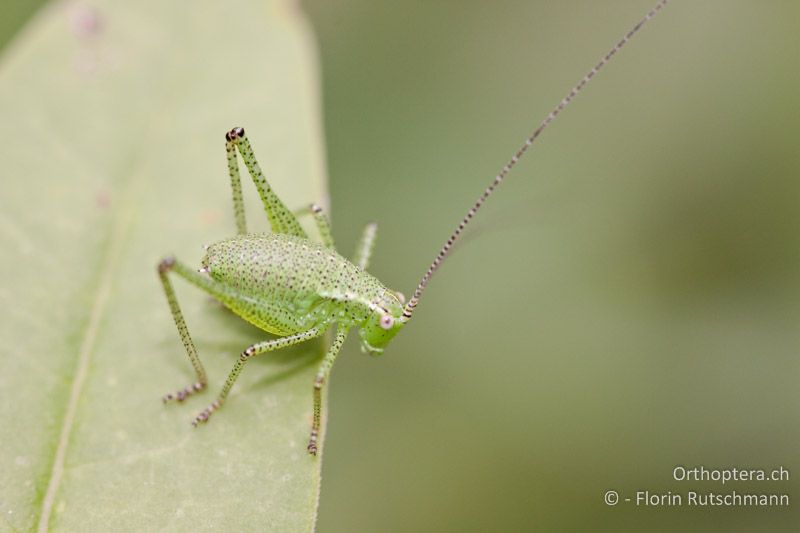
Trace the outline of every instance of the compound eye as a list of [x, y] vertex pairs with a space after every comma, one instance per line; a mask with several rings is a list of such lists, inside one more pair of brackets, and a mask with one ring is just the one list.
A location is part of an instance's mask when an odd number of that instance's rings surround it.
[[394, 317], [390, 315], [386, 314], [381, 317], [380, 321], [380, 325], [383, 329], [387, 330], [391, 329], [394, 324]]

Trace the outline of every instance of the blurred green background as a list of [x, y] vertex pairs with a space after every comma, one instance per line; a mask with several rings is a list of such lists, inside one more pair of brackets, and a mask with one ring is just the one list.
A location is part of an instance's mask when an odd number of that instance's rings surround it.
[[[672, 481], [675, 465], [715, 468], [785, 468], [800, 476], [797, 445], [800, 434], [800, 274], [800, 156], [799, 5], [795, 2], [718, 1], [672, 3], [567, 110], [501, 187], [431, 285], [413, 321], [378, 361], [362, 355], [352, 338], [336, 366], [332, 382], [319, 523], [319, 531], [797, 531], [800, 524], [796, 501], [788, 508], [637, 508], [630, 504], [606, 507], [602, 493], [612, 488], [622, 493], [703, 490], [800, 494], [797, 481], [720, 484]], [[547, 2], [497, 1], [392, 2], [305, 0], [304, 5], [318, 34], [324, 81], [324, 105], [335, 237], [346, 254], [367, 220], [381, 223], [372, 271], [389, 286], [410, 293], [452, 227], [528, 133], [593, 63], [652, 6], [653, 0]], [[40, 2], [6, 2], [2, 8], [0, 42], [4, 44]]]
[[[799, 531], [798, 503], [788, 509], [649, 509], [603, 505], [604, 491], [723, 489], [718, 485], [671, 481], [671, 471], [677, 464], [716, 467], [784, 465], [799, 476], [800, 288], [800, 101], [800, 10], [796, 2], [672, 2], [556, 122], [490, 201], [463, 243], [434, 279], [414, 319], [379, 362], [361, 355], [352, 341], [334, 371], [319, 525], [321, 531], [735, 531]], [[458, 219], [525, 137], [596, 60], [653, 5], [653, 1], [578, 2], [482, 1], [397, 2], [306, 0], [320, 44], [335, 237], [349, 251], [365, 221], [381, 222], [373, 272], [390, 286], [409, 293]], [[800, 493], [795, 482], [726, 484], [724, 490]]]

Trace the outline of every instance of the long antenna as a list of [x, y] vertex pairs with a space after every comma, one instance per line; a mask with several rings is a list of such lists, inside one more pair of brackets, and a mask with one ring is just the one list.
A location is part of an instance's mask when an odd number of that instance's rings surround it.
[[546, 117], [504, 166], [466, 214], [442, 247], [415, 290], [413, 295], [405, 306], [401, 320], [406, 323], [411, 317], [424, 291], [433, 275], [445, 259], [465, 228], [487, 199], [547, 127], [589, 82], [634, 35], [667, 4], [669, 0], [660, 0], [606, 55], [584, 76]]

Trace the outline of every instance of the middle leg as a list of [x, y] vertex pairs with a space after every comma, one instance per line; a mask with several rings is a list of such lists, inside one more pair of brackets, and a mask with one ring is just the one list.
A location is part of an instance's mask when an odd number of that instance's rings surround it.
[[192, 425], [196, 427], [199, 423], [207, 421], [213, 412], [219, 409], [225, 401], [230, 390], [240, 374], [242, 369], [247, 361], [254, 356], [304, 342], [320, 336], [325, 332], [317, 328], [313, 328], [307, 331], [287, 336], [260, 342], [250, 346], [243, 351], [229, 374], [225, 384], [216, 400], [200, 413], [193, 420]]
[[377, 231], [377, 224], [373, 222], [368, 224], [365, 227], [356, 249], [353, 262], [363, 270], [367, 269], [374, 249]]
[[173, 257], [169, 255], [158, 264], [157, 270], [174, 320], [187, 354], [194, 368], [196, 376], [195, 382], [175, 392], [170, 392], [163, 397], [164, 403], [173, 400], [182, 401], [188, 396], [205, 388], [207, 384], [207, 378], [206, 373], [188, 329], [168, 274], [173, 272], [215, 297], [221, 300], [230, 295], [230, 290], [223, 285], [207, 277], [201, 275]]

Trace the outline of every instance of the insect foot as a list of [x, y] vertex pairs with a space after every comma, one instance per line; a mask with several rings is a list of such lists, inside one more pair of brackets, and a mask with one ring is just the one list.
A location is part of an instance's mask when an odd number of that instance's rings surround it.
[[235, 127], [226, 133], [225, 137], [228, 142], [236, 140], [236, 139], [244, 137], [245, 133], [244, 129], [241, 127]]
[[317, 444], [320, 427], [321, 415], [321, 408], [320, 404], [321, 400], [321, 392], [324, 380], [323, 376], [319, 375], [315, 380], [314, 387], [314, 411], [312, 427], [309, 442], [307, 449], [308, 453], [313, 456], [317, 456]]
[[184, 388], [177, 391], [173, 393], [171, 392], [163, 396], [163, 402], [166, 403], [173, 400], [180, 402], [184, 400], [193, 393], [198, 392], [204, 389], [206, 384], [197, 382], [196, 383], [188, 385]]
[[316, 456], [318, 449], [317, 450], [318, 430], [316, 425], [312, 429], [309, 441], [307, 448], [308, 453], [313, 456]]
[[197, 427], [198, 424], [207, 422], [213, 412], [219, 409], [221, 405], [219, 401], [215, 401], [195, 417], [195, 418], [192, 422], [192, 426]]

